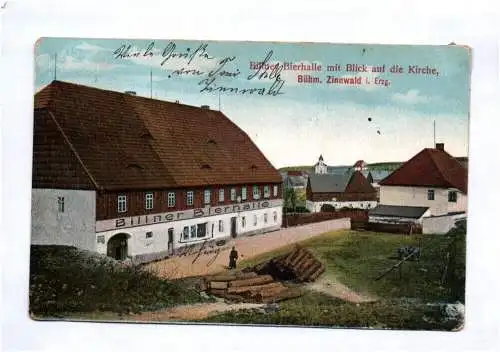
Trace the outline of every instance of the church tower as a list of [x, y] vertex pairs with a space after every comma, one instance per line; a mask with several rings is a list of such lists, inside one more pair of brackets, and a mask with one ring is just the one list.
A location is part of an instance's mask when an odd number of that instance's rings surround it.
[[327, 166], [324, 162], [322, 155], [320, 155], [318, 161], [314, 166], [314, 172], [317, 174], [326, 174], [327, 172]]

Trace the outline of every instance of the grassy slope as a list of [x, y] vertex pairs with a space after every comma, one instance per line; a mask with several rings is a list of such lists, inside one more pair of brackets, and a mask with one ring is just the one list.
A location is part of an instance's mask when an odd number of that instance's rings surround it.
[[[357, 327], [361, 326], [415, 329], [450, 329], [454, 327], [445, 324], [425, 322], [421, 319], [424, 314], [428, 316], [439, 315], [438, 308], [406, 303], [398, 299], [403, 297], [426, 302], [433, 301], [452, 301], [463, 296], [463, 287], [442, 287], [440, 283], [447, 246], [451, 240], [445, 236], [427, 236], [413, 237], [402, 235], [367, 233], [350, 232], [333, 232], [304, 241], [302, 245], [312, 249], [323, 261], [327, 265], [325, 275], [334, 277], [351, 288], [381, 298], [378, 302], [357, 305], [336, 299], [317, 293], [307, 293], [304, 297], [281, 303], [281, 312], [269, 314], [254, 312], [233, 312], [211, 317], [209, 321], [262, 324], [315, 325]], [[401, 280], [397, 270], [375, 282], [377, 276], [398, 261], [391, 258], [399, 247], [412, 244], [422, 246], [420, 261], [407, 262], [403, 267]], [[240, 266], [251, 266], [280, 254], [286, 253], [292, 246], [288, 246], [276, 251], [242, 262]], [[462, 256], [459, 261], [459, 265], [465, 266], [465, 248], [462, 248]]]
[[32, 246], [30, 262], [30, 311], [35, 317], [64, 316], [77, 312], [105, 311], [123, 313], [155, 310], [180, 304], [191, 303], [203, 301], [198, 292], [176, 281], [172, 282], [160, 279], [153, 274], [143, 270], [137, 266], [120, 266], [113, 262], [104, 259], [100, 260], [90, 259], [73, 247], [59, 246]]

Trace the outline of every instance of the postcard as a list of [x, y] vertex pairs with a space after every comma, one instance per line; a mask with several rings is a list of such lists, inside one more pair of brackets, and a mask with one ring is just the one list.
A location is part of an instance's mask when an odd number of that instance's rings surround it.
[[234, 324], [336, 328], [358, 328], [457, 331], [465, 324], [465, 262], [468, 180], [468, 142], [471, 48], [451, 44], [438, 46], [311, 43], [61, 38], [40, 38], [35, 45], [35, 73], [29, 311], [34, 320], [112, 321], [116, 322]]

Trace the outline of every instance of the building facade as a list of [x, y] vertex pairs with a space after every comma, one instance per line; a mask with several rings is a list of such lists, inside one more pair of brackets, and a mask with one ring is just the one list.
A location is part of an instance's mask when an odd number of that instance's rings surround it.
[[282, 222], [282, 181], [280, 175], [245, 133], [220, 112], [205, 108], [161, 101], [62, 82], [55, 81], [35, 95], [32, 210], [32, 244], [48, 244], [69, 245], [101, 253], [119, 259], [130, 258], [137, 262], [145, 262], [173, 255], [192, 245], [202, 246], [209, 241], [278, 230]]
[[346, 208], [369, 209], [377, 206], [377, 195], [375, 190], [361, 172], [357, 171], [352, 173], [337, 175], [333, 174], [315, 175], [310, 175], [307, 186], [306, 193], [306, 207], [311, 212], [320, 212], [323, 205], [329, 205], [337, 209]]
[[455, 221], [465, 219], [467, 212], [467, 169], [455, 158], [446, 152], [442, 143], [438, 143], [434, 148], [425, 148], [387, 177], [380, 181], [380, 204], [389, 206], [410, 207], [424, 207], [428, 209], [422, 221], [424, 228], [424, 233], [435, 233], [430, 231], [438, 231], [444, 234], [454, 226]]

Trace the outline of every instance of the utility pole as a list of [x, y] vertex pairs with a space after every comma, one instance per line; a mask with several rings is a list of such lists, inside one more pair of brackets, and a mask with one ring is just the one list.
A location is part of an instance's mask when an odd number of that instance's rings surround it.
[[433, 143], [434, 141], [433, 148], [437, 147], [436, 146], [436, 122], [434, 119], [433, 126], [433, 134], [434, 132]]

